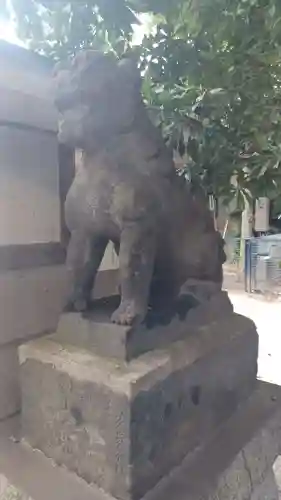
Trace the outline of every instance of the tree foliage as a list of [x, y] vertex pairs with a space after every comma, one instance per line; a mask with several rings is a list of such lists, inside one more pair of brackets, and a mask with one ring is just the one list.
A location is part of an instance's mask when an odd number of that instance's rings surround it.
[[110, 49], [120, 53], [126, 51], [131, 41], [133, 24], [138, 23], [138, 19], [131, 9], [130, 2], [125, 0], [107, 0], [85, 1], [76, 0], [72, 1], [62, 0], [6, 0], [6, 8], [15, 18], [20, 38], [28, 42], [30, 47], [55, 59], [64, 58], [82, 49], [92, 47], [104, 50]]
[[[61, 58], [82, 48], [91, 47], [112, 50], [119, 56], [133, 49], [138, 56], [144, 79], [143, 92], [158, 125], [162, 127], [166, 139], [184, 158], [185, 172], [192, 177], [199, 177], [208, 191], [217, 195], [236, 196], [240, 200], [249, 196], [267, 195], [271, 197], [280, 190], [281, 180], [281, 0], [94, 0], [90, 1], [42, 0], [11, 0], [21, 37], [29, 41], [32, 47], [55, 58]], [[138, 21], [137, 13], [150, 13], [153, 26], [150, 34], [145, 36], [141, 47], [132, 47], [134, 26]]]
[[206, 187], [216, 193], [243, 196], [265, 194], [271, 196], [280, 189], [281, 131], [281, 95], [280, 91], [281, 65], [281, 2], [266, 0], [196, 0], [182, 3], [181, 10], [171, 19], [168, 14], [158, 26], [156, 34], [144, 41], [144, 50], [150, 59], [149, 86], [153, 88], [150, 102], [162, 110], [162, 120], [168, 129], [173, 124], [170, 138], [178, 143], [179, 147], [188, 154], [190, 166], [203, 177]]

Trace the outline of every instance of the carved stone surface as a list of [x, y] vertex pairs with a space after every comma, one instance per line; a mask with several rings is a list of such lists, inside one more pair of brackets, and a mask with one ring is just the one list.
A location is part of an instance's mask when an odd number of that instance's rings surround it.
[[199, 327], [228, 316], [234, 310], [226, 292], [219, 292], [203, 300], [190, 294], [185, 297], [178, 312], [171, 317], [169, 310], [159, 315], [148, 314], [143, 324], [134, 326], [127, 326], [115, 325], [110, 322], [111, 315], [119, 301], [119, 297], [115, 296], [93, 302], [93, 310], [85, 314], [71, 313], [62, 315], [57, 331], [50, 337], [59, 343], [68, 344], [89, 350], [98, 355], [128, 361], [146, 352], [161, 348], [168, 347], [170, 343], [198, 333]]
[[66, 221], [71, 233], [67, 262], [73, 285], [67, 306], [69, 310], [84, 311], [88, 308], [96, 274], [108, 242], [112, 240], [119, 255], [120, 273], [121, 303], [112, 316], [113, 322], [125, 325], [143, 321], [148, 305], [153, 309], [164, 310], [173, 304], [183, 283], [189, 279], [215, 282], [220, 289], [222, 281], [222, 264], [225, 258], [222, 238], [215, 230], [212, 217], [202, 196], [193, 194], [187, 185], [176, 173], [171, 151], [167, 149], [159, 131], [151, 123], [141, 98], [141, 79], [136, 66], [129, 60], [117, 61], [109, 55], [88, 51], [78, 55], [73, 62], [58, 70], [56, 80], [56, 105], [61, 114], [59, 137], [62, 142], [83, 150], [82, 164], [68, 193], [65, 207]]
[[[280, 388], [269, 384], [259, 382], [253, 394], [223, 426], [201, 447], [194, 453], [188, 455], [185, 460], [143, 497], [144, 500], [278, 500], [275, 481], [272, 472], [272, 466], [281, 451], [281, 399]], [[10, 439], [11, 433], [9, 422], [0, 423], [0, 493], [8, 492], [8, 500], [15, 489], [19, 492], [17, 498], [24, 500], [30, 497], [34, 500], [114, 500], [114, 498], [94, 485], [88, 485], [80, 478], [63, 467], [58, 467], [42, 453], [33, 449], [25, 443], [20, 443]], [[280, 490], [280, 475], [274, 465], [274, 470]], [[257, 450], [259, 454], [259, 466], [257, 469], [255, 462]], [[280, 469], [280, 456], [277, 462]]]
[[258, 337], [252, 322], [238, 315], [230, 314], [222, 319], [215, 319], [207, 325], [199, 326], [189, 335], [164, 349], [145, 354], [128, 363], [99, 357], [88, 351], [60, 344], [48, 339], [35, 341], [21, 348], [21, 375], [23, 407], [22, 412], [23, 434], [33, 447], [41, 450], [59, 464], [63, 464], [90, 483], [93, 482], [120, 500], [139, 499], [190, 452], [207, 440], [223, 421], [230, 417], [252, 392], [256, 382], [256, 362], [258, 346]]

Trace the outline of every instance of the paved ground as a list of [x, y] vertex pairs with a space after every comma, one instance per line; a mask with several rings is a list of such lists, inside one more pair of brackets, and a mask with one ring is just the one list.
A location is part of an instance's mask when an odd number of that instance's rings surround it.
[[259, 347], [259, 377], [264, 380], [276, 384], [281, 385], [281, 302], [270, 302], [257, 298], [253, 297], [241, 292], [230, 292], [229, 294], [234, 306], [235, 311], [251, 318], [256, 324], [258, 330], [260, 346]]
[[[239, 291], [234, 292], [228, 292], [234, 306], [235, 311], [240, 314], [247, 316], [255, 322], [259, 333], [259, 370], [258, 377], [265, 381], [281, 385], [281, 302], [270, 302], [254, 297], [248, 295]], [[281, 500], [281, 457], [279, 457], [275, 463], [274, 470], [277, 482], [279, 493], [279, 499]]]

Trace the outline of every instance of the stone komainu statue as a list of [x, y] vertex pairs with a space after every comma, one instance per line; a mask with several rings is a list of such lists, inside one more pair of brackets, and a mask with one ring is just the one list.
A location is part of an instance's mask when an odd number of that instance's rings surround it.
[[222, 239], [214, 227], [213, 220], [205, 201], [192, 195], [187, 185], [176, 173], [171, 152], [167, 148], [159, 131], [150, 121], [141, 96], [141, 77], [135, 64], [129, 59], [117, 61], [112, 56], [93, 51], [88, 51], [77, 55], [73, 61], [55, 70], [55, 102], [61, 118], [59, 126], [59, 141], [83, 150], [83, 165], [78, 171], [66, 199], [65, 208], [66, 222], [71, 233], [67, 257], [67, 264], [72, 280], [72, 287], [67, 306], [68, 310], [85, 311], [89, 305], [96, 274], [109, 241], [113, 242], [119, 256], [121, 301], [118, 309], [113, 313], [112, 321], [124, 325], [129, 325], [144, 320], [149, 303], [152, 307], [165, 307], [177, 297], [182, 285], [188, 280], [215, 282], [220, 290], [222, 282], [222, 265], [225, 259]]

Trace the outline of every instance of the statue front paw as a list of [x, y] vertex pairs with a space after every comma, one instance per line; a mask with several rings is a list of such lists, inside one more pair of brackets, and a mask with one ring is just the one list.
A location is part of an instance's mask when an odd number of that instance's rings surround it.
[[142, 322], [146, 314], [146, 308], [140, 305], [136, 304], [136, 302], [132, 300], [132, 301], [126, 300], [128, 301], [121, 301], [121, 303], [117, 310], [112, 314], [111, 318], [112, 322], [120, 325], [127, 326], [131, 326]]

